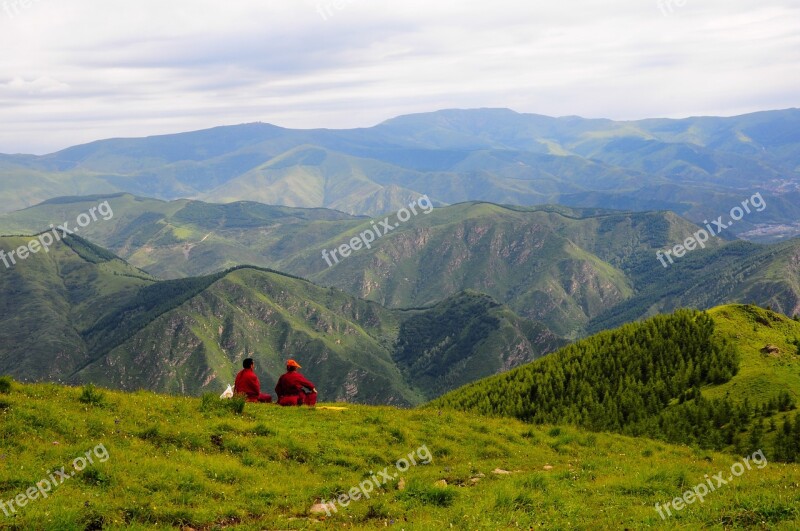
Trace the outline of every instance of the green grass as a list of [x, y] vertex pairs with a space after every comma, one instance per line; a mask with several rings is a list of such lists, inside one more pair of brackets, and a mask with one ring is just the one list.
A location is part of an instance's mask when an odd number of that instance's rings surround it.
[[[726, 305], [708, 311], [715, 321], [717, 333], [735, 342], [741, 355], [740, 372], [727, 384], [712, 387], [703, 391], [711, 398], [719, 398], [727, 393], [734, 397], [756, 397], [761, 401], [776, 397], [780, 391], [787, 391], [792, 395], [796, 402], [800, 404], [800, 356], [798, 356], [798, 347], [791, 342], [800, 337], [800, 323], [786, 317], [752, 305]], [[773, 355], [767, 355], [761, 351], [767, 345], [777, 346], [781, 351]]]
[[[653, 507], [656, 502], [664, 503], [737, 461], [733, 456], [609, 434], [589, 433], [566, 426], [532, 426], [508, 419], [493, 419], [459, 413], [348, 405], [346, 410], [283, 408], [271, 405], [247, 404], [239, 415], [212, 398], [183, 398], [141, 392], [128, 394], [104, 390], [100, 402], [80, 400], [86, 389], [13, 383], [0, 412], [0, 500], [11, 499], [64, 465], [68, 474], [73, 460], [104, 445], [108, 459], [96, 462], [52, 490], [47, 498], [32, 501], [11, 518], [0, 513], [0, 529], [165, 529], [189, 526], [198, 529], [423, 529], [638, 528], [763, 527], [794, 530], [800, 520], [800, 466], [773, 463], [749, 472], [663, 523]], [[431, 464], [413, 466], [366, 498], [351, 503], [330, 517], [309, 514], [310, 507], [320, 499], [331, 500], [382, 470], [395, 473], [395, 461], [424, 446], [431, 452]], [[493, 474], [498, 467], [511, 474]]]

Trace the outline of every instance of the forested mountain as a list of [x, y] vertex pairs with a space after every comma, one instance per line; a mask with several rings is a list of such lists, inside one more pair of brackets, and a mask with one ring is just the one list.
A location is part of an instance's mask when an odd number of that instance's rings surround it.
[[57, 196], [125, 192], [168, 200], [186, 198], [217, 202], [248, 200], [290, 206], [331, 208], [354, 214], [378, 215], [398, 208], [417, 195], [426, 194], [439, 205], [474, 200], [521, 205], [553, 204], [632, 210], [672, 210], [696, 222], [723, 214], [757, 191], [762, 192], [770, 208], [731, 227], [731, 232], [758, 239], [773, 239], [800, 234], [800, 174], [800, 110], [792, 109], [725, 118], [704, 117], [679, 120], [654, 119], [629, 122], [522, 114], [505, 109], [450, 110], [399, 117], [370, 128], [345, 130], [294, 130], [258, 123], [146, 138], [103, 140], [43, 156], [0, 155], [0, 194], [3, 211], [17, 210]]
[[794, 414], [800, 394], [800, 323], [755, 306], [723, 306], [706, 313], [684, 310], [600, 333], [573, 344], [536, 362], [464, 387], [431, 402], [432, 409], [445, 407], [491, 415], [511, 416], [532, 423], [568, 423], [599, 431], [610, 431], [745, 453], [768, 447], [770, 454], [790, 461], [800, 457], [800, 415]]
[[0, 216], [0, 234], [26, 234], [46, 229], [54, 221], [75, 220], [77, 216], [104, 201], [108, 201], [113, 216], [81, 228], [79, 234], [110, 250], [131, 263], [162, 279], [171, 279], [211, 274], [239, 265], [274, 267], [284, 258], [307, 250], [309, 246], [320, 245], [365, 222], [369, 218], [353, 216], [329, 209], [304, 209], [266, 205], [254, 202], [242, 202], [223, 205], [184, 200], [168, 202], [122, 194], [118, 195], [58, 198], [24, 210]]
[[[461, 293], [429, 309], [394, 310], [282, 273], [249, 266], [209, 275], [161, 282], [79, 237], [69, 236], [46, 251], [33, 254], [0, 274], [0, 372], [24, 380], [76, 383], [91, 382], [118, 389], [147, 389], [192, 395], [209, 390], [221, 392], [239, 369], [244, 358], [253, 357], [259, 363], [265, 392], [272, 388], [288, 357], [302, 358], [306, 375], [318, 385], [324, 400], [409, 405], [474, 380], [538, 358], [564, 343], [544, 326], [522, 318], [485, 295]], [[459, 348], [451, 354], [460, 360], [433, 380], [423, 360], [437, 349], [447, 351], [454, 343]], [[6, 252], [28, 243], [30, 237], [1, 237], [0, 248]], [[441, 328], [422, 342], [415, 323], [434, 322]]]
[[681, 307], [707, 308], [730, 302], [766, 304], [788, 315], [800, 314], [800, 239], [765, 246], [713, 237], [703, 247], [694, 250], [665, 268], [655, 254], [682, 242], [701, 228], [670, 212], [626, 212], [551, 206], [517, 207], [478, 203], [465, 203], [421, 212], [394, 227], [394, 217], [389, 215], [392, 230], [340, 262], [328, 265], [321, 251], [335, 249], [384, 219], [357, 217], [325, 209], [300, 209], [245, 202], [219, 205], [183, 200], [168, 202], [122, 195], [114, 196], [58, 199], [18, 212], [0, 216], [0, 233], [20, 234], [45, 229], [52, 220], [72, 220], [101, 201], [107, 201], [115, 216], [83, 227], [80, 234], [122, 256], [132, 264], [162, 279], [201, 276], [248, 264], [289, 272], [393, 308], [430, 305], [468, 289], [484, 292], [525, 317], [541, 322], [561, 336], [575, 337], [619, 325], [661, 311], [668, 312]]
[[563, 345], [567, 342], [558, 338], [542, 324], [516, 317], [509, 308], [498, 303], [487, 295], [475, 292], [464, 292], [427, 309], [407, 311], [400, 328], [393, 357], [399, 367], [427, 398], [432, 398], [452, 389], [479, 379], [479, 374], [504, 372]]

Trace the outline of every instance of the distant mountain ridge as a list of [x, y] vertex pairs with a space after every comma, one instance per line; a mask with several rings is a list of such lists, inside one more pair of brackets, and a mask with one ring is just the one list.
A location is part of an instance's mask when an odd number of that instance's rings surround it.
[[4, 211], [20, 209], [57, 196], [125, 192], [168, 200], [185, 198], [216, 202], [251, 200], [284, 206], [333, 208], [351, 214], [376, 215], [394, 210], [423, 193], [440, 205], [475, 200], [522, 205], [554, 204], [634, 210], [672, 210], [696, 222], [728, 211], [748, 195], [761, 190], [770, 206], [757, 217], [747, 217], [731, 231], [755, 239], [773, 240], [800, 233], [800, 110], [769, 111], [728, 118], [701, 117], [678, 120], [654, 119], [627, 122], [573, 117], [554, 118], [502, 109], [448, 110], [399, 117], [370, 128], [343, 130], [294, 130], [258, 123], [137, 139], [102, 140], [44, 156], [0, 155], [0, 195]]

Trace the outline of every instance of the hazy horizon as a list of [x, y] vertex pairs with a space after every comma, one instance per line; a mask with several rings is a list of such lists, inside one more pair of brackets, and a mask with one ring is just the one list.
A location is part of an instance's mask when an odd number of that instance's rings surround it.
[[[52, 154], [62, 150], [81, 145], [89, 144], [106, 140], [123, 139], [133, 139], [175, 135], [226, 127], [233, 127], [258, 123], [275, 126], [285, 129], [300, 130], [330, 130], [341, 131], [374, 127], [384, 122], [400, 116], [406, 116], [418, 114], [428, 114], [442, 111], [457, 110], [465, 111], [478, 110], [500, 110], [504, 108], [485, 107], [481, 108], [436, 109], [429, 111], [423, 111], [406, 115], [391, 116], [378, 122], [361, 126], [337, 128], [333, 127], [302, 127], [294, 128], [285, 126], [281, 124], [262, 121], [218, 124], [193, 129], [162, 132], [137, 136], [121, 136], [91, 139], [87, 141], [63, 146], [55, 150], [38, 153], [29, 152], [25, 153], [21, 152], [13, 153], [0, 151], [0, 154], [9, 155], [29, 155], [42, 156]], [[765, 112], [775, 112], [799, 109], [796, 106], [783, 109], [763, 109], [742, 114], [718, 115], [657, 116], [648, 116], [626, 120], [613, 120], [623, 122], [632, 122], [649, 119], [663, 119], [678, 120], [696, 118], [731, 118], [744, 115]], [[538, 113], [520, 112], [513, 109], [508, 109], [522, 115], [537, 115], [555, 118], [576, 117], [584, 119], [614, 119], [603, 116], [583, 116], [573, 115], [551, 116]]]
[[510, 108], [523, 113], [622, 120], [700, 116], [729, 116], [798, 106], [800, 5], [788, 0], [769, 0], [756, 4], [740, 1], [652, 0], [648, 2], [577, 0], [568, 5], [536, 5], [518, 0], [468, 5], [458, 1], [382, 3], [359, 0], [242, 0], [234, 4], [177, 0], [166, 5], [149, 0], [121, 6], [93, 0], [61, 4], [52, 0], [0, 1], [0, 44], [6, 52], [0, 74], [0, 152], [42, 154], [103, 138], [148, 136], [260, 121], [290, 128], [366, 128], [395, 116], [451, 108]]

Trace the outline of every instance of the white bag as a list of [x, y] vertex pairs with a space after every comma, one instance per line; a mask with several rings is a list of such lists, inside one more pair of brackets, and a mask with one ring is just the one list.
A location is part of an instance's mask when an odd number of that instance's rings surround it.
[[228, 385], [227, 389], [220, 395], [221, 400], [222, 399], [229, 399], [233, 398], [234, 394], [234, 391], [231, 385]]

